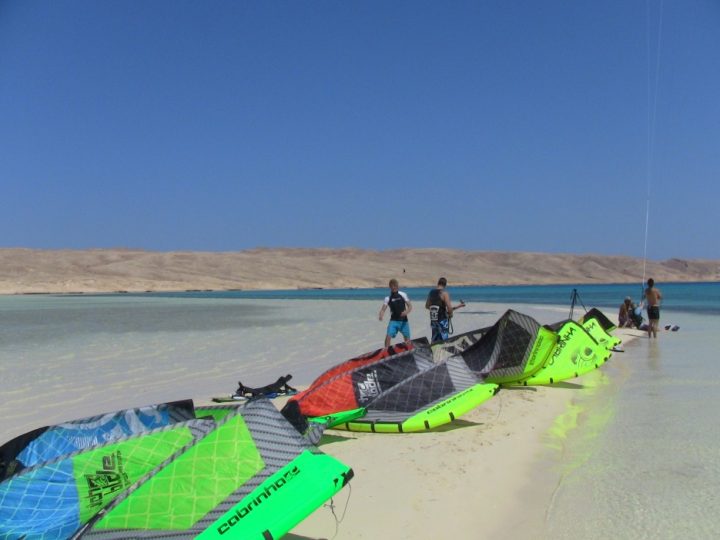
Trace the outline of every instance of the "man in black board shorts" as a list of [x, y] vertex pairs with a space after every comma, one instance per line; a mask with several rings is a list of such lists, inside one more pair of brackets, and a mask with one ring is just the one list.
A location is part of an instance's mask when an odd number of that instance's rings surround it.
[[660, 290], [654, 287], [654, 280], [651, 278], [647, 280], [647, 287], [644, 293], [644, 298], [647, 302], [647, 309], [649, 321], [648, 330], [648, 338], [657, 337], [657, 332], [659, 324], [660, 314], [660, 304], [662, 297]]

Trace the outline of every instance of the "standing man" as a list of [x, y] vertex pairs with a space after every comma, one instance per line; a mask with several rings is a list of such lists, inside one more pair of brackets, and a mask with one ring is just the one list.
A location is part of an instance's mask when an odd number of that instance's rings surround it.
[[411, 335], [410, 328], [407, 316], [412, 310], [412, 306], [408, 296], [405, 292], [399, 291], [399, 285], [397, 279], [391, 279], [389, 282], [390, 294], [385, 299], [379, 313], [379, 320], [382, 321], [385, 311], [389, 306], [391, 315], [388, 325], [384, 344], [385, 348], [389, 347], [392, 339], [400, 332], [407, 342], [411, 339]]
[[649, 321], [648, 330], [648, 338], [657, 337], [657, 330], [659, 325], [660, 313], [660, 304], [662, 297], [660, 290], [654, 287], [654, 280], [651, 278], [647, 280], [647, 287], [644, 293], [644, 297], [647, 302], [647, 309]]
[[430, 312], [431, 336], [431, 342], [441, 341], [448, 339], [450, 332], [450, 319], [453, 314], [453, 310], [465, 306], [464, 302], [461, 301], [459, 305], [454, 308], [451, 303], [450, 296], [446, 289], [447, 283], [446, 278], [442, 277], [438, 280], [437, 287], [431, 290], [428, 295], [425, 306]]

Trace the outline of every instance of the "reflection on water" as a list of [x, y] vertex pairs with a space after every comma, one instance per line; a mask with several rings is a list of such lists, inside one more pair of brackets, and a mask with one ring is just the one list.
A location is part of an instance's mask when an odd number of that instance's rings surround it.
[[647, 357], [648, 361], [647, 364], [649, 369], [655, 372], [661, 372], [661, 361], [662, 348], [658, 344], [658, 339], [648, 339], [647, 353]]
[[[717, 377], [717, 353], [720, 343], [716, 329], [719, 318], [687, 315], [676, 319], [683, 329], [677, 333], [662, 332], [658, 339], [639, 338], [627, 346], [625, 354], [616, 356], [602, 369], [612, 382], [590, 395], [583, 393], [577, 407], [587, 415], [578, 414], [578, 428], [561, 442], [558, 470], [562, 478], [547, 515], [545, 537], [555, 539], [602, 539], [606, 538], [639, 539], [710, 538], [716, 534], [716, 511], [720, 509], [718, 494], [720, 487], [720, 425], [716, 418], [720, 405], [720, 383]], [[611, 421], [606, 422], [610, 410], [614, 412]]]

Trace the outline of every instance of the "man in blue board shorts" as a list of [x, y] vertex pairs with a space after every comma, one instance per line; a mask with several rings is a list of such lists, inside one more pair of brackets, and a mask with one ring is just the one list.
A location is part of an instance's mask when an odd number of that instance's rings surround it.
[[410, 328], [407, 316], [412, 310], [412, 306], [407, 294], [399, 290], [399, 283], [395, 278], [389, 281], [390, 294], [385, 299], [379, 313], [379, 320], [382, 321], [385, 312], [389, 307], [391, 316], [387, 329], [384, 346], [389, 347], [392, 339], [400, 332], [407, 342], [411, 339], [411, 335]]

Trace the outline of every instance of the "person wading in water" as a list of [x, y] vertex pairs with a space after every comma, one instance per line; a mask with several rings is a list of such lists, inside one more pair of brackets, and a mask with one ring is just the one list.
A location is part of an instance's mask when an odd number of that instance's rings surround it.
[[662, 295], [659, 289], [654, 287], [654, 280], [651, 278], [647, 280], [647, 287], [644, 293], [644, 298], [647, 302], [647, 310], [649, 322], [648, 329], [648, 338], [657, 337], [657, 330], [659, 325], [660, 313], [660, 302], [662, 299]]

